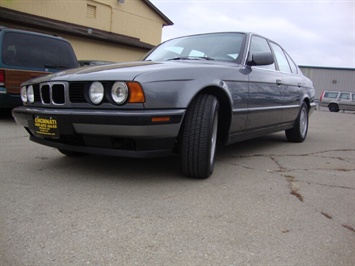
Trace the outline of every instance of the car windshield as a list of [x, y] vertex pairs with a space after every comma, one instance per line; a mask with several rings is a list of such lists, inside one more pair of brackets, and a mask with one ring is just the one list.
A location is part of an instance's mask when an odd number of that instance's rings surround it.
[[183, 37], [170, 40], [163, 43], [151, 52], [144, 60], [155, 61], [180, 60], [213, 60], [230, 61], [239, 62], [241, 51], [245, 38], [245, 34], [241, 33], [216, 33], [214, 34], [206, 34]]

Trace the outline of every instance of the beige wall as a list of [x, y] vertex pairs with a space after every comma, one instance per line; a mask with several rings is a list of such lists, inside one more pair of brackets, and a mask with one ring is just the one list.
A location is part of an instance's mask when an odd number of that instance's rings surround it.
[[118, 46], [117, 44], [105, 43], [98, 41], [92, 40], [89, 42], [82, 38], [78, 38], [71, 36], [62, 36], [71, 42], [72, 45], [79, 60], [102, 60], [107, 61], [120, 62], [135, 61], [141, 58], [147, 52], [140, 49], [138, 49], [126, 46]]
[[163, 20], [160, 16], [151, 9], [141, 0], [126, 0], [124, 4], [120, 3], [116, 0], [73, 0], [69, 1], [49, 0], [0, 0], [0, 6], [22, 12], [66, 22], [97, 29], [138, 38], [143, 42], [155, 45], [159, 44], [161, 39]]

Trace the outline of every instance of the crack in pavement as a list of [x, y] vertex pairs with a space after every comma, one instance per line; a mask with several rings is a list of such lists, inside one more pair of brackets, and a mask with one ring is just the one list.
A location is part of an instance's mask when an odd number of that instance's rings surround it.
[[[338, 186], [313, 182], [296, 180], [295, 176], [289, 174], [295, 171], [299, 170], [306, 171], [322, 171], [320, 170], [333, 171], [348, 172], [355, 171], [355, 168], [334, 168], [326, 169], [322, 168], [304, 169], [289, 168], [285, 167], [278, 161], [276, 157], [299, 157], [316, 156], [321, 158], [325, 158], [343, 161], [353, 163], [353, 158], [349, 158], [349, 159], [336, 156], [324, 156], [325, 153], [334, 152], [354, 152], [355, 149], [338, 149], [334, 150], [326, 150], [303, 154], [258, 154], [235, 156], [230, 156], [227, 158], [248, 158], [263, 157], [271, 159], [277, 166], [279, 168], [276, 170], [265, 170], [271, 173], [276, 173], [285, 178], [287, 182], [291, 195], [295, 196], [296, 198], [302, 202], [304, 202], [304, 199], [300, 192], [299, 193], [300, 187], [295, 182], [303, 182], [316, 185], [329, 187], [333, 188], [348, 189], [354, 190], [354, 187]], [[328, 219], [334, 220], [330, 214], [314, 209]], [[345, 224], [341, 224], [341, 226], [355, 233], [355, 230], [352, 226]], [[234, 165], [240, 166], [246, 169], [252, 170], [256, 170], [256, 168], [251, 167], [234, 163]]]

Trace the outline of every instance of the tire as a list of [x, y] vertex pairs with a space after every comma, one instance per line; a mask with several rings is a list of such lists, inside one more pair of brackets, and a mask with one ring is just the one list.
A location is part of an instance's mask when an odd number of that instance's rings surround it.
[[60, 149], [58, 149], [59, 152], [69, 157], [80, 157], [86, 155], [85, 153], [79, 152], [71, 151]]
[[180, 160], [183, 173], [191, 177], [203, 179], [209, 177], [212, 173], [214, 169], [215, 155], [217, 138], [219, 103], [215, 96], [206, 94], [201, 94], [195, 98], [189, 107], [186, 113], [179, 139], [179, 148]]
[[288, 141], [293, 142], [303, 142], [306, 138], [308, 130], [309, 118], [308, 111], [308, 107], [306, 103], [303, 103], [300, 110], [299, 114], [295, 122], [294, 127], [285, 131], [286, 137]]
[[328, 107], [330, 112], [339, 112], [339, 106], [337, 104], [333, 103], [330, 103]]

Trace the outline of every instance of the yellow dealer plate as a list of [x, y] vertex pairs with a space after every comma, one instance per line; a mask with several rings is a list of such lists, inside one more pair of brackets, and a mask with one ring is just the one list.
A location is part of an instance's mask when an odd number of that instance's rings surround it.
[[35, 116], [34, 121], [35, 130], [35, 134], [38, 135], [45, 137], [55, 138], [59, 138], [58, 127], [57, 121], [55, 117], [50, 116], [46, 117], [40, 116]]

